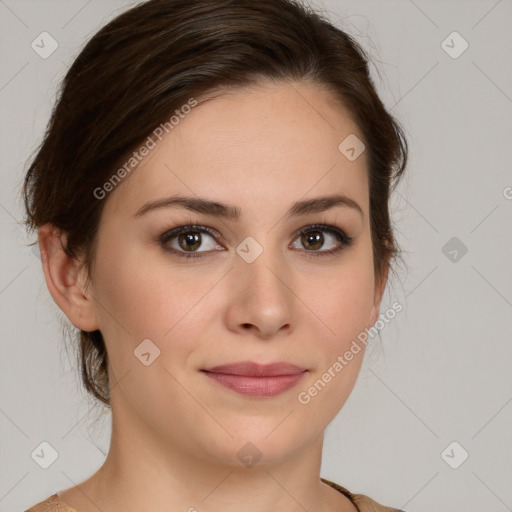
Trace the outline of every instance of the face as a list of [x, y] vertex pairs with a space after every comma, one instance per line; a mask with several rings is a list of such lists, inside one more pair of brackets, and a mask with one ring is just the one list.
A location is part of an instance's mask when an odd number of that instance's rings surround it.
[[[311, 85], [295, 83], [236, 90], [199, 104], [144, 158], [137, 169], [108, 195], [99, 229], [91, 287], [96, 321], [108, 348], [114, 419], [165, 447], [199, 458], [241, 465], [239, 452], [246, 444], [267, 463], [285, 459], [317, 440], [343, 405], [355, 384], [364, 349], [341, 366], [337, 365], [359, 333], [372, 325], [378, 314], [379, 296], [376, 292], [369, 218], [369, 200], [366, 153], [351, 161], [337, 147], [351, 133], [363, 140], [360, 130], [329, 93]], [[258, 368], [246, 365], [214, 371], [215, 367], [243, 362], [289, 364], [273, 367], [275, 376], [254, 376]], [[309, 202], [315, 199], [339, 195], [344, 200]], [[191, 198], [193, 202], [162, 202], [174, 197]]]

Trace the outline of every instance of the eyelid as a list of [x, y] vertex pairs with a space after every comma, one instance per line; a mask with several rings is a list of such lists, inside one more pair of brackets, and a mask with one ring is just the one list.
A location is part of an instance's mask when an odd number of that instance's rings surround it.
[[217, 238], [222, 238], [221, 234], [213, 228], [193, 222], [190, 222], [185, 224], [181, 224], [164, 232], [159, 238], [161, 240], [168, 240], [184, 232], [192, 231], [196, 230], [197, 231], [205, 232], [211, 236]]
[[[218, 238], [222, 239], [222, 237], [218, 231], [213, 228], [190, 221], [190, 222], [183, 224], [165, 231], [165, 232], [158, 237], [158, 241], [160, 245], [165, 246], [171, 240], [183, 233], [195, 231], [208, 234], [220, 246]], [[186, 257], [200, 257], [203, 253], [207, 254], [213, 251], [189, 251], [191, 252], [177, 250], [167, 246], [166, 251]]]
[[311, 224], [299, 229], [293, 236], [295, 240], [295, 238], [311, 231], [317, 230], [320, 231], [327, 231], [338, 235], [342, 238], [348, 243], [353, 239], [347, 235], [344, 230], [333, 225], [326, 223], [314, 223], [316, 224]]

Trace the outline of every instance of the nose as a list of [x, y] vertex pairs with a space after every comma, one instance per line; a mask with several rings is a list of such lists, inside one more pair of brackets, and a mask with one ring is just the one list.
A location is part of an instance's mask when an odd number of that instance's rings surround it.
[[268, 251], [264, 251], [252, 264], [237, 256], [234, 263], [234, 268], [229, 274], [229, 296], [226, 314], [226, 321], [230, 330], [245, 335], [250, 334], [264, 340], [268, 340], [278, 335], [288, 335], [295, 329], [296, 299], [293, 293], [292, 273]]

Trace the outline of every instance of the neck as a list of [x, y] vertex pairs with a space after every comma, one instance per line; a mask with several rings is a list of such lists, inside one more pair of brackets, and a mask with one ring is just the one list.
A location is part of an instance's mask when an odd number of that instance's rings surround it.
[[135, 416], [118, 418], [123, 414], [112, 413], [112, 434], [109, 452], [103, 465], [93, 476], [79, 485], [78, 491], [73, 488], [60, 494], [62, 500], [80, 512], [139, 512], [143, 510], [202, 512], [239, 512], [244, 509], [253, 512], [273, 512], [278, 509], [290, 512], [319, 511], [324, 512], [356, 510], [347, 498], [320, 481], [320, 473], [323, 439], [323, 432], [311, 442], [278, 461], [263, 457], [253, 466], [216, 459], [203, 453], [193, 452], [187, 447], [163, 438], [149, 429], [144, 422]]

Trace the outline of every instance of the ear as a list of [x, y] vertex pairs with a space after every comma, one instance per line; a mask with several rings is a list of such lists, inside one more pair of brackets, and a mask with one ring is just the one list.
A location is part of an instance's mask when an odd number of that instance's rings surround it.
[[369, 325], [373, 326], [379, 318], [381, 302], [386, 285], [389, 267], [389, 262], [388, 262], [382, 272], [381, 280], [376, 280], [374, 295], [374, 299], [370, 314]]
[[49, 224], [45, 224], [39, 228], [38, 235], [42, 264], [47, 287], [55, 302], [75, 327], [84, 331], [93, 331], [99, 329], [92, 294], [85, 289], [86, 273], [81, 260], [71, 258], [65, 253], [64, 248], [66, 241], [66, 236], [57, 228]]

